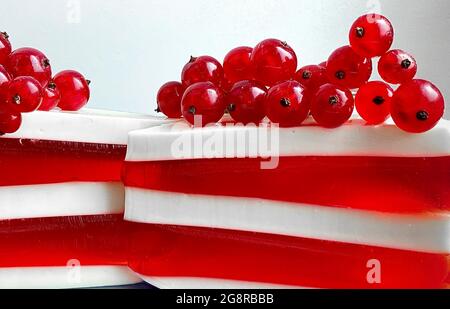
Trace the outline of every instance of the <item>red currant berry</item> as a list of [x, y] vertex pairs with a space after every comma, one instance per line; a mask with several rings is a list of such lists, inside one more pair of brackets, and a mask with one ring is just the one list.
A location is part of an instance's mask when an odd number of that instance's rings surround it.
[[255, 79], [266, 86], [272, 86], [278, 83], [286, 81], [293, 78], [297, 68], [297, 58], [293, 49], [285, 42], [275, 39], [268, 39], [259, 43], [253, 50], [251, 57], [251, 61]]
[[7, 61], [8, 57], [10, 54], [12, 50], [11, 44], [9, 41], [9, 37], [7, 33], [5, 32], [0, 32], [0, 64], [4, 65]]
[[181, 99], [183, 95], [184, 90], [182, 85], [180, 82], [172, 81], [164, 84], [159, 90], [157, 96], [157, 101], [158, 107], [156, 111], [161, 112], [165, 115], [170, 118], [181, 118]]
[[334, 128], [343, 124], [351, 117], [354, 107], [354, 101], [353, 96], [350, 90], [331, 84], [325, 84], [319, 88], [312, 101], [311, 112], [313, 117], [319, 125], [330, 128]]
[[355, 50], [356, 53], [364, 57], [372, 57], [381, 56], [389, 50], [393, 42], [394, 30], [389, 20], [383, 16], [376, 14], [368, 14], [360, 17], [355, 21], [350, 30], [349, 37], [351, 47]]
[[276, 85], [271, 88], [270, 89], [267, 95], [266, 104], [266, 112], [268, 117], [273, 123], [277, 123], [282, 127], [288, 127], [300, 125], [308, 116], [310, 108], [310, 99], [305, 88], [301, 84], [296, 81], [287, 81]]
[[[201, 82], [193, 85], [186, 89], [181, 102], [182, 114], [187, 121], [196, 126], [204, 126], [208, 124], [218, 122], [224, 114], [225, 110], [225, 101], [221, 90], [217, 86], [210, 82]], [[196, 116], [202, 116], [197, 118]]]
[[76, 111], [80, 109], [85, 105], [86, 105], [90, 97], [90, 91], [89, 87], [90, 81], [85, 79], [83, 75], [76, 71], [71, 70], [67, 70], [59, 73], [55, 75], [53, 80], [60, 92], [61, 96], [60, 101], [58, 105], [62, 110], [71, 111]]
[[190, 61], [185, 65], [182, 71], [181, 77], [182, 83], [185, 88], [189, 87], [189, 86], [199, 82], [205, 82], [209, 81], [216, 85], [216, 86], [220, 87], [222, 83], [224, 78], [224, 74], [222, 66], [215, 58], [208, 56], [202, 56], [198, 57], [191, 57]]
[[0, 135], [16, 132], [20, 127], [22, 120], [21, 113], [17, 111], [15, 111], [9, 108], [6, 108], [6, 105], [2, 105], [0, 109]]
[[49, 59], [41, 52], [33, 48], [21, 48], [14, 51], [9, 55], [7, 67], [8, 70], [13, 77], [26, 76], [30, 76], [36, 79], [44, 87], [50, 81], [52, 74], [50, 63]]
[[240, 81], [234, 85], [226, 97], [226, 102], [227, 108], [231, 116], [234, 120], [245, 124], [252, 123], [258, 123], [265, 117], [265, 101], [267, 92], [265, 87], [253, 81]]
[[433, 128], [443, 116], [444, 112], [444, 99], [438, 88], [430, 82], [419, 79], [415, 79], [402, 84], [394, 93], [391, 104], [391, 115], [396, 125], [402, 130], [413, 133], [420, 133], [425, 132]]
[[7, 90], [9, 83], [11, 80], [11, 78], [9, 74], [6, 70], [1, 64], [0, 67], [0, 104], [4, 103], [7, 99]]
[[353, 89], [358, 88], [366, 82], [368, 81], [372, 73], [372, 63], [371, 59], [360, 56], [354, 52], [350, 46], [344, 46], [332, 52], [327, 62], [327, 74], [330, 82], [343, 87]]
[[28, 76], [20, 76], [12, 80], [9, 84], [7, 92], [7, 103], [10, 108], [18, 112], [30, 112], [34, 111], [38, 109], [42, 101], [43, 95], [43, 90], [41, 84], [37, 80], [32, 77]]
[[45, 111], [49, 111], [55, 108], [59, 103], [61, 96], [59, 90], [56, 85], [53, 81], [50, 81], [44, 89], [43, 98], [42, 102], [38, 110]]
[[355, 97], [355, 106], [360, 116], [370, 124], [379, 124], [385, 121], [389, 117], [390, 111], [390, 105], [393, 94], [393, 89], [386, 83], [379, 81], [371, 81], [360, 87]]
[[417, 72], [417, 64], [414, 58], [409, 54], [401, 50], [391, 50], [385, 54], [381, 57], [378, 63], [378, 70], [381, 77], [387, 82], [393, 84], [400, 84], [413, 79]]
[[328, 78], [326, 72], [326, 68], [318, 65], [310, 65], [301, 68], [295, 73], [294, 79], [303, 85], [307, 89], [312, 92], [314, 92], [321, 86], [328, 83]]
[[250, 61], [250, 57], [253, 50], [251, 47], [243, 47], [238, 47], [232, 50], [225, 56], [223, 64], [224, 73], [226, 80], [233, 84], [239, 81], [246, 80], [253, 80], [253, 74], [251, 65]]

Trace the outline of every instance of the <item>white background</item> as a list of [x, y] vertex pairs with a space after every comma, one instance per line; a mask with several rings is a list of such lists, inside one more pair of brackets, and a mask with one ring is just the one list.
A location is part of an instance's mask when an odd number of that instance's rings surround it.
[[[296, 50], [300, 66], [321, 62], [336, 48], [347, 43], [348, 30], [354, 19], [366, 12], [380, 12], [388, 17], [394, 25], [396, 33], [394, 46], [409, 51], [414, 54], [419, 64], [419, 77], [431, 80], [441, 89], [450, 105], [450, 90], [448, 86], [450, 79], [450, 0], [444, 0], [268, 0], [31, 0], [1, 0], [0, 29], [9, 33], [14, 47], [32, 46], [44, 51], [51, 60], [54, 71], [70, 68], [79, 70], [92, 80], [92, 97], [89, 106], [99, 108], [152, 113], [156, 105], [155, 96], [160, 85], [166, 81], [179, 79], [181, 68], [191, 55], [209, 54], [221, 60], [230, 48], [242, 45], [252, 46], [264, 38], [273, 37], [285, 40]], [[450, 107], [445, 114], [450, 117]]]

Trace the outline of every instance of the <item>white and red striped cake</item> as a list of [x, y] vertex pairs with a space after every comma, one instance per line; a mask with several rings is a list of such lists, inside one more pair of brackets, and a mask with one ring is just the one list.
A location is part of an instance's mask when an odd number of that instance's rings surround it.
[[147, 281], [159, 287], [262, 287], [285, 286], [317, 288], [442, 288], [448, 284], [450, 238], [450, 122], [443, 120], [432, 130], [423, 134], [404, 133], [391, 122], [378, 126], [368, 126], [356, 116], [342, 126], [332, 130], [319, 127], [310, 120], [303, 126], [294, 128], [228, 126], [223, 123], [208, 128], [191, 128], [182, 121], [130, 133], [123, 179], [126, 189], [125, 219], [132, 222], [130, 267]]
[[120, 179], [123, 162], [126, 152], [127, 135], [129, 131], [153, 126], [162, 122], [158, 118], [121, 113], [85, 110], [76, 113], [64, 112], [36, 112], [23, 115], [23, 123], [18, 132], [0, 138], [0, 215], [0, 287], [13, 288], [85, 287], [130, 284], [141, 280], [127, 268], [127, 224], [123, 221], [124, 201], [124, 189]]

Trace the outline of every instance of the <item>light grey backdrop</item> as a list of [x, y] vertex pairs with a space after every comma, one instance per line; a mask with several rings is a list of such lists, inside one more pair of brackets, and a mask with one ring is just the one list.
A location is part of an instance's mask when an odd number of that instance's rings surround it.
[[[253, 45], [267, 37], [276, 37], [287, 41], [296, 49], [300, 65], [322, 62], [335, 47], [347, 44], [347, 32], [354, 19], [366, 12], [381, 12], [393, 22], [396, 32], [394, 47], [402, 48], [414, 54], [419, 64], [419, 77], [431, 80], [443, 91], [449, 108], [450, 96], [449, 82], [450, 78], [450, 0], [444, 0], [213, 0], [1, 0], [0, 29], [8, 32], [15, 47], [32, 46], [43, 50], [51, 60], [55, 71], [70, 68], [78, 69], [93, 81], [90, 107], [151, 113], [155, 107], [155, 93], [164, 81], [179, 79], [181, 68], [191, 55], [209, 54], [221, 60], [228, 50], [239, 45]], [[445, 114], [450, 118], [450, 107]]]

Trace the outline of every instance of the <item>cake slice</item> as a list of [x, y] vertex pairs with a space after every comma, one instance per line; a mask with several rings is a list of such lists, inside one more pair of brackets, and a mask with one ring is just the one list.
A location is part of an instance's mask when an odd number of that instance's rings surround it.
[[91, 110], [86, 109], [79, 112], [36, 112], [23, 115], [23, 124], [18, 132], [0, 137], [0, 169], [2, 173], [0, 180], [0, 242], [2, 246], [0, 253], [0, 287], [35, 288], [109, 286], [135, 283], [141, 280], [127, 268], [127, 223], [123, 222], [124, 200], [124, 187], [120, 180], [122, 167], [126, 152], [127, 135], [129, 131], [161, 124], [161, 118], [122, 113]]
[[[341, 127], [331, 130], [319, 127], [310, 120], [304, 126], [296, 128], [278, 128], [265, 123], [259, 126], [239, 126], [223, 123], [205, 128], [191, 128], [182, 122], [131, 132], [123, 177], [126, 188], [126, 202], [125, 219], [134, 223], [134, 253], [130, 266], [150, 282], [171, 287], [204, 285], [226, 282], [227, 287], [250, 284], [311, 287], [379, 288], [442, 287], [446, 285], [450, 245], [450, 122], [444, 120], [430, 132], [417, 135], [402, 132], [391, 122], [378, 126], [368, 126], [355, 116]], [[162, 246], [148, 247], [148, 239], [159, 239]], [[381, 266], [381, 282], [377, 276]]]

